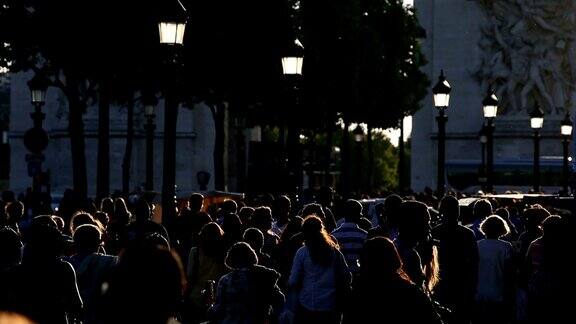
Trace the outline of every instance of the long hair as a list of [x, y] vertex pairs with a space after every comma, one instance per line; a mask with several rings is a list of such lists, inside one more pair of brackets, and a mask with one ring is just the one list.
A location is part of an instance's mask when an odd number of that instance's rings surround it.
[[332, 261], [334, 251], [340, 248], [332, 237], [327, 232], [321, 219], [316, 216], [307, 216], [304, 220], [302, 227], [302, 232], [304, 236], [305, 244], [309, 251], [312, 261], [321, 265], [326, 266]]
[[220, 226], [217, 223], [211, 222], [203, 226], [199, 234], [199, 248], [203, 253], [205, 255], [211, 257], [217, 257], [223, 255], [223, 239], [224, 233]]
[[114, 201], [114, 220], [116, 223], [123, 224], [127, 224], [130, 222], [131, 216], [132, 216], [127, 207], [125, 200], [122, 198], [116, 198]]
[[376, 237], [366, 241], [362, 249], [360, 257], [360, 276], [371, 282], [371, 278], [378, 278], [389, 281], [399, 278], [408, 282], [412, 282], [403, 269], [403, 264], [400, 256], [394, 244], [390, 239], [383, 237]]

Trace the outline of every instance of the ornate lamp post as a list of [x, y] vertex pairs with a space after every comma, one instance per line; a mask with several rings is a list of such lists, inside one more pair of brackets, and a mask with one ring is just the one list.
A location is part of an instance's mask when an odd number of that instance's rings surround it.
[[34, 112], [30, 114], [34, 126], [28, 130], [24, 135], [24, 144], [30, 153], [26, 155], [26, 160], [28, 164], [28, 174], [33, 178], [32, 189], [35, 194], [41, 191], [42, 163], [44, 160], [43, 152], [46, 148], [48, 144], [48, 135], [42, 126], [45, 115], [41, 110], [42, 106], [45, 104], [46, 92], [50, 82], [40, 74], [36, 74], [28, 83], [31, 96], [31, 102], [34, 107]]
[[497, 116], [498, 104], [498, 99], [492, 89], [489, 89], [487, 95], [483, 100], [483, 114], [486, 121], [485, 127], [487, 140], [486, 143], [487, 154], [486, 165], [486, 179], [487, 177], [486, 189], [489, 193], [493, 192], [493, 144], [494, 124], [494, 120]]
[[[285, 55], [281, 59], [283, 74], [288, 84], [289, 97], [293, 100], [293, 105], [297, 107], [299, 104], [298, 98], [299, 94], [299, 83], [302, 78], [302, 70], [304, 59], [304, 48], [297, 38], [292, 45], [286, 50]], [[292, 118], [288, 118], [288, 133], [287, 140], [288, 162], [288, 171], [292, 178], [291, 189], [297, 188], [301, 188], [302, 184], [301, 167], [298, 156], [299, 156], [298, 147], [300, 131], [293, 122]]]
[[155, 95], [149, 93], [145, 93], [142, 98], [142, 103], [144, 107], [144, 114], [146, 118], [146, 123], [144, 127], [146, 132], [146, 172], [145, 189], [148, 191], [153, 191], [154, 166], [154, 133], [156, 126], [154, 122], [155, 118], [155, 107], [157, 104], [157, 99]]
[[544, 112], [538, 103], [536, 105], [530, 116], [530, 121], [531, 127], [534, 132], [533, 139], [534, 137], [534, 147], [533, 170], [534, 183], [533, 186], [534, 192], [540, 192], [540, 149], [539, 145], [541, 135], [540, 134], [540, 130], [542, 129], [544, 120]]
[[487, 125], [483, 124], [479, 135], [479, 139], [481, 146], [481, 163], [479, 173], [479, 182], [483, 191], [487, 191], [486, 182], [487, 184], [486, 169], [486, 147], [488, 140], [488, 138], [486, 132], [486, 126]]
[[[171, 228], [176, 216], [175, 185], [176, 187], [176, 134], [178, 110], [179, 102], [175, 93], [176, 89], [176, 52], [171, 52], [171, 58], [167, 63], [167, 70], [169, 71], [167, 77], [167, 85], [164, 91], [165, 106], [164, 125], [163, 178], [162, 189], [162, 221], [169, 231]], [[184, 35], [187, 19], [187, 13], [185, 8], [180, 1], [176, 0], [173, 4], [172, 10], [166, 14], [158, 24], [159, 30], [159, 39], [161, 46], [164, 46], [171, 50], [177, 51], [182, 47], [184, 39]]]
[[439, 114], [436, 118], [438, 125], [438, 153], [437, 168], [438, 166], [437, 175], [437, 191], [439, 196], [443, 196], [445, 189], [445, 126], [448, 119], [444, 112], [449, 106], [451, 87], [449, 83], [446, 79], [442, 70], [437, 83], [432, 89], [433, 93], [434, 105], [438, 110]]
[[563, 194], [568, 195], [569, 193], [568, 189], [569, 177], [570, 177], [569, 172], [568, 162], [569, 156], [569, 148], [570, 138], [572, 134], [573, 126], [570, 116], [569, 110], [567, 111], [564, 119], [561, 124], [561, 130], [563, 149], [563, 190]]

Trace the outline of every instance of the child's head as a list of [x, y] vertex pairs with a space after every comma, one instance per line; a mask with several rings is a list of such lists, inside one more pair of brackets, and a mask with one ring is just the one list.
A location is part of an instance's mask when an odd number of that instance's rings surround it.
[[496, 215], [491, 215], [482, 222], [480, 226], [480, 231], [489, 239], [497, 239], [510, 233], [510, 229], [508, 225], [500, 216]]

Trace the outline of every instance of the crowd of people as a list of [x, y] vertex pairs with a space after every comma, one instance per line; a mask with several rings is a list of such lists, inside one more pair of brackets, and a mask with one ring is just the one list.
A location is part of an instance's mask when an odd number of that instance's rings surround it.
[[0, 319], [24, 323], [224, 323], [228, 324], [371, 323], [570, 323], [570, 294], [575, 287], [568, 264], [573, 223], [569, 211], [555, 215], [541, 205], [506, 204], [496, 200], [478, 199], [472, 204], [470, 216], [463, 217], [459, 200], [453, 195], [430, 199], [392, 194], [376, 207], [376, 222], [372, 221], [361, 201], [350, 199], [337, 204], [325, 197], [302, 205], [285, 195], [264, 195], [252, 200], [228, 200], [207, 209], [203, 194], [192, 194], [174, 222], [166, 227], [152, 220], [154, 205], [145, 199], [104, 198], [99, 204], [68, 201], [56, 212], [36, 215], [10, 192], [4, 192], [0, 205]]

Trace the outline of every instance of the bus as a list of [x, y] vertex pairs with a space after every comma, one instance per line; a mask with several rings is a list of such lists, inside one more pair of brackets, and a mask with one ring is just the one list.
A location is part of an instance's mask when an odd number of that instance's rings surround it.
[[[493, 185], [496, 192], [514, 191], [527, 192], [533, 187], [533, 159], [502, 159], [504, 160], [494, 160]], [[481, 162], [478, 160], [449, 160], [446, 164], [446, 182], [448, 187], [463, 192], [477, 192], [482, 189], [483, 180], [481, 170]], [[542, 156], [540, 159], [540, 186], [542, 191], [550, 193], [555, 193], [561, 190], [563, 181], [562, 176], [562, 170], [563, 162], [562, 157], [552, 156]], [[573, 171], [572, 166], [570, 161], [570, 177]]]

